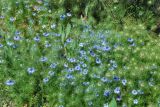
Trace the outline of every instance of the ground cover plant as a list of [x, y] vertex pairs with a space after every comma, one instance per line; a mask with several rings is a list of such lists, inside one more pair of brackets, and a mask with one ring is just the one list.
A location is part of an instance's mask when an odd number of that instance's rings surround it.
[[102, 4], [106, 4], [107, 0], [95, 1], [94, 2], [83, 0], [72, 1], [62, 0], [58, 1], [46, 0], [35, 0], [31, 1], [25, 0], [0, 0], [0, 82], [0, 107], [160, 107], [160, 77], [160, 40], [159, 36], [148, 30], [148, 25], [151, 30], [155, 27], [154, 23], [158, 20], [155, 11], [147, 10], [143, 13], [142, 11], [134, 10], [144, 14], [140, 14], [136, 20], [134, 13], [130, 16], [129, 11], [122, 4], [120, 4], [115, 0], [114, 1], [108, 0], [109, 6]]

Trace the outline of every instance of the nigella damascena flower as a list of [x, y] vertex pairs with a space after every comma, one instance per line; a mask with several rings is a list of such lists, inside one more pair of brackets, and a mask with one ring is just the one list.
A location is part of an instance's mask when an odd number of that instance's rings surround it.
[[74, 71], [74, 68], [70, 68], [66, 71], [69, 72], [70, 72], [70, 73]]
[[98, 58], [96, 58], [96, 62], [97, 64], [101, 64], [101, 60]]
[[0, 19], [4, 19], [5, 17], [4, 16], [0, 16]]
[[[93, 74], [94, 79], [95, 78], [98, 78], [99, 80], [100, 76], [96, 74]], [[102, 76], [101, 81], [103, 81], [104, 83], [105, 80]], [[108, 80], [107, 79], [107, 81], [108, 81]]]
[[122, 98], [119, 94], [116, 99], [117, 101], [121, 101]]
[[88, 103], [89, 106], [93, 105], [93, 103], [94, 102], [90, 101]]
[[50, 65], [50, 68], [56, 68], [57, 64], [53, 63]]
[[69, 74], [66, 74], [65, 78], [66, 77], [68, 79], [73, 79], [73, 75]]
[[66, 63], [64, 63], [64, 67], [67, 68], [68, 66], [68, 64]]
[[27, 70], [27, 71], [29, 74], [33, 74], [35, 72], [35, 68], [33, 67], [29, 67]]
[[46, 32], [42, 34], [44, 35], [42, 36], [48, 37], [49, 35], [50, 34]]
[[131, 43], [133, 44], [131, 44], [129, 45], [133, 47], [137, 45], [135, 43]]
[[79, 71], [81, 69], [80, 65], [77, 65], [75, 68], [75, 70]]
[[40, 37], [38, 36], [37, 36], [33, 38], [35, 40], [33, 41], [39, 42], [40, 41]]
[[80, 54], [82, 55], [86, 55], [86, 51], [82, 50], [80, 50]]
[[127, 41], [131, 43], [134, 41], [132, 38], [128, 38]]
[[41, 62], [45, 62], [49, 59], [46, 57], [41, 57], [40, 60]]
[[47, 77], [43, 79], [43, 82], [46, 83], [49, 81], [49, 78]]
[[14, 36], [14, 38], [12, 38], [16, 41], [19, 41], [21, 39], [20, 36]]
[[112, 71], [116, 68], [112, 67], [109, 67], [108, 70], [110, 71]]
[[73, 40], [70, 38], [69, 38], [65, 41], [68, 43], [69, 43]]
[[137, 93], [140, 94], [144, 94], [144, 91], [140, 90], [137, 90]]
[[3, 46], [3, 44], [0, 44], [0, 48], [4, 47]]
[[55, 33], [54, 35], [58, 37], [62, 35], [61, 34]]
[[84, 46], [84, 43], [79, 43], [79, 46], [82, 47]]
[[51, 44], [47, 43], [45, 45], [46, 49], [47, 48], [51, 47]]
[[95, 55], [95, 54], [91, 49], [90, 54], [93, 58]]
[[112, 66], [113, 68], [117, 68], [119, 66], [115, 63], [113, 63]]
[[7, 80], [5, 83], [6, 85], [11, 86], [15, 84], [15, 81], [13, 80]]
[[51, 71], [48, 72], [49, 76], [54, 76], [55, 72]]
[[132, 94], [135, 95], [139, 94], [138, 93], [137, 90], [132, 90]]
[[119, 94], [120, 92], [120, 87], [116, 87], [114, 90], [114, 93]]
[[18, 46], [19, 45], [14, 44], [13, 43], [12, 48], [16, 49]]
[[65, 14], [69, 17], [71, 17], [73, 15], [70, 13]]
[[102, 107], [109, 107], [109, 104], [107, 103], [102, 105], [104, 106]]
[[85, 68], [87, 67], [87, 64], [83, 63], [85, 64], [82, 64], [82, 67]]
[[7, 45], [12, 46], [14, 44], [12, 42], [8, 42], [7, 40]]
[[109, 82], [108, 78], [104, 77], [102, 77], [101, 80], [103, 82]]
[[115, 76], [113, 77], [114, 81], [119, 81], [121, 79], [117, 76]]
[[111, 94], [110, 90], [105, 90], [103, 95], [107, 97]]
[[134, 99], [133, 102], [134, 104], [138, 104], [138, 99]]
[[16, 35], [20, 35], [22, 33], [20, 31], [16, 31], [15, 34]]
[[86, 86], [89, 85], [89, 82], [83, 82], [82, 84]]
[[66, 15], [62, 14], [64, 15], [60, 15], [60, 20], [64, 20], [66, 17]]
[[83, 75], [87, 75], [88, 74], [88, 70], [86, 69], [85, 68], [82, 72]]
[[50, 29], [55, 29], [56, 28], [56, 24], [52, 24], [50, 27], [52, 28]]
[[77, 61], [76, 60], [75, 58], [70, 58], [68, 59], [70, 63], [71, 61], [72, 63]]
[[13, 18], [12, 16], [9, 20], [12, 22], [16, 21], [15, 20], [14, 16]]
[[126, 79], [122, 79], [122, 84], [125, 85], [126, 85], [127, 81]]

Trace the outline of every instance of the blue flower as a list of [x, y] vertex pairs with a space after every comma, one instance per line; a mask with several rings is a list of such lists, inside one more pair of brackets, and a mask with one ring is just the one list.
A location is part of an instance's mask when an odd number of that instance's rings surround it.
[[46, 48], [51, 47], [51, 44], [47, 43], [45, 45]]
[[44, 35], [42, 36], [48, 37], [49, 35], [50, 34], [46, 32], [42, 34]]
[[70, 13], [65, 14], [69, 17], [71, 17], [73, 15]]
[[70, 74], [66, 74], [65, 78], [66, 77], [68, 79], [73, 79], [73, 76]]
[[115, 76], [112, 78], [116, 81], [119, 81], [121, 79], [117, 76]]
[[14, 36], [14, 38], [13, 39], [17, 41], [19, 41], [21, 39], [20, 36]]
[[68, 43], [69, 43], [73, 40], [70, 38], [69, 38], [65, 41]]
[[114, 90], [114, 93], [119, 94], [120, 92], [120, 87], [116, 87]]
[[52, 24], [51, 27], [51, 29], [55, 29], [56, 28], [56, 24]]
[[53, 62], [50, 66], [50, 68], [56, 68], [57, 65], [54, 63]]
[[10, 19], [11, 22], [14, 22], [15, 20], [14, 16], [13, 18], [12, 16]]
[[51, 71], [48, 72], [49, 76], [54, 76], [55, 72]]
[[90, 54], [90, 55], [94, 57], [95, 55], [95, 54], [91, 49]]
[[103, 82], [109, 82], [108, 78], [104, 77], [102, 77], [101, 80]]
[[112, 66], [113, 68], [117, 68], [117, 64], [115, 62]]
[[134, 99], [133, 102], [134, 104], [138, 104], [138, 99]]
[[138, 93], [136, 90], [132, 90], [132, 94], [135, 95], [139, 94]]
[[18, 45], [14, 44], [13, 43], [12, 48], [14, 48], [14, 49], [18, 47]]
[[5, 83], [6, 85], [11, 86], [15, 84], [15, 81], [13, 80], [7, 80]]
[[103, 95], [107, 97], [111, 94], [110, 90], [105, 90]]
[[104, 47], [103, 46], [103, 51], [110, 51], [112, 49], [108, 46]]
[[4, 16], [0, 16], [0, 19], [4, 19], [5, 17]]
[[3, 44], [0, 44], [0, 48], [4, 47], [3, 46]]
[[16, 31], [15, 34], [16, 35], [20, 35], [22, 33], [20, 31]]
[[82, 72], [83, 75], [87, 75], [88, 74], [88, 70], [86, 69], [85, 68]]
[[101, 60], [98, 58], [96, 58], [96, 62], [97, 64], [101, 64]]
[[110, 68], [107, 70], [112, 71], [116, 68], [112, 67], [108, 67]]
[[71, 61], [72, 63], [77, 61], [76, 60], [75, 58], [70, 58], [68, 59], [70, 63]]
[[87, 67], [87, 64], [82, 64], [82, 67], [85, 68]]
[[138, 94], [143, 94], [145, 93], [141, 90], [137, 90]]
[[126, 85], [127, 81], [126, 79], [122, 79], [122, 84], [125, 85]]
[[66, 63], [64, 63], [64, 67], [66, 67], [67, 69], [68, 65], [67, 63]]
[[46, 83], [49, 81], [49, 77], [48, 79], [47, 77], [43, 79], [43, 82]]
[[60, 20], [64, 20], [66, 17], [66, 15], [62, 14], [64, 15], [60, 15]]
[[133, 44], [130, 44], [130, 46], [134, 46], [133, 47], [137, 45], [135, 43], [131, 43]]
[[27, 69], [27, 71], [29, 74], [33, 74], [35, 72], [35, 68], [33, 67], [31, 67]]
[[45, 62], [49, 59], [46, 57], [41, 57], [40, 60], [41, 62]]
[[74, 71], [74, 68], [70, 68], [66, 71], [69, 72], [70, 72], [70, 73]]
[[88, 103], [89, 106], [93, 105], [93, 103], [94, 102], [90, 101]]
[[75, 68], [75, 70], [79, 71], [81, 69], [80, 65], [77, 65]]
[[82, 47], [84, 46], [84, 43], [79, 43], [79, 46]]
[[132, 38], [128, 38], [127, 41], [131, 43], [134, 41]]
[[83, 85], [87, 86], [88, 84], [89, 86], [89, 82], [83, 82]]
[[116, 101], [120, 101], [122, 98], [119, 94], [116, 99], [118, 100]]
[[34, 41], [39, 42], [40, 41], [40, 37], [39, 36], [35, 36], [37, 37], [34, 37]]
[[83, 50], [81, 50], [80, 53], [82, 55], [86, 55], [86, 52]]

